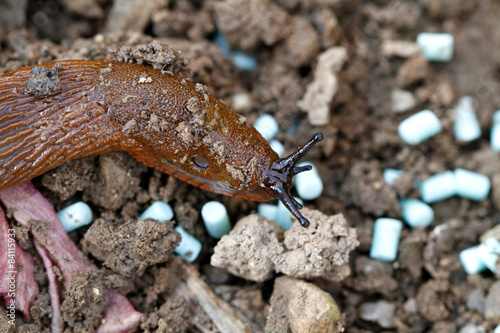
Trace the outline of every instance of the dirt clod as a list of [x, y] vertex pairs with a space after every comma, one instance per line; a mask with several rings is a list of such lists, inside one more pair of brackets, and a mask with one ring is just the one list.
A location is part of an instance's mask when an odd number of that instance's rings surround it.
[[[230, 44], [237, 47], [243, 51], [252, 52], [261, 43], [268, 45], [272, 45], [287, 36], [290, 32], [290, 28], [287, 24], [289, 18], [287, 13], [280, 7], [268, 0], [226, 0], [212, 3], [215, 13], [215, 19], [217, 27], [225, 34]], [[248, 37], [243, 39], [238, 37], [243, 34]]]
[[98, 326], [102, 318], [101, 314], [106, 304], [105, 297], [108, 287], [103, 279], [102, 273], [97, 272], [93, 268], [89, 268], [78, 274], [73, 276], [67, 289], [65, 290], [62, 302], [63, 321], [73, 330], [93, 332], [95, 327]]
[[145, 332], [155, 332], [178, 333], [186, 332], [190, 325], [190, 319], [194, 312], [185, 299], [178, 297], [176, 298], [170, 299], [161, 306], [158, 310], [151, 313], [146, 317], [143, 317], [140, 327]]
[[103, 219], [99, 219], [94, 222], [85, 235], [83, 243], [85, 249], [98, 259], [103, 261], [105, 266], [118, 273], [126, 277], [132, 277], [141, 276], [146, 268], [154, 264], [167, 262], [173, 251], [180, 241], [180, 235], [173, 230], [173, 224], [167, 221], [161, 223], [154, 220], [133, 220], [125, 222], [115, 226], [112, 222]]
[[32, 67], [31, 75], [28, 81], [28, 92], [38, 97], [44, 97], [51, 96], [56, 94], [62, 90], [62, 84], [59, 77], [59, 73], [62, 69], [61, 65], [56, 65], [49, 69], [45, 67], [38, 66]]
[[282, 250], [278, 240], [278, 235], [282, 232], [275, 222], [271, 222], [257, 215], [251, 215], [242, 219], [234, 226], [229, 235], [224, 235], [214, 249], [214, 254], [211, 259], [211, 265], [218, 267], [225, 267], [233, 274], [250, 280], [259, 281], [264, 281], [272, 277], [274, 265], [273, 260]]
[[395, 192], [383, 181], [380, 165], [375, 161], [368, 162], [364, 161], [360, 161], [351, 166], [348, 178], [345, 181], [342, 186], [342, 192], [347, 196], [345, 200], [359, 207], [363, 212], [377, 216], [381, 216], [385, 214], [396, 217], [400, 217], [400, 207]]
[[417, 298], [419, 305], [419, 310], [426, 320], [433, 322], [439, 322], [447, 319], [450, 314], [450, 312], [447, 306], [447, 293], [449, 293], [449, 282], [445, 280], [431, 280], [421, 286], [417, 294]]
[[399, 70], [396, 80], [399, 87], [403, 89], [423, 83], [427, 80], [429, 80], [432, 73], [432, 70], [427, 59], [422, 58], [417, 56], [409, 59], [403, 64]]
[[359, 244], [355, 230], [348, 227], [347, 222], [343, 215], [339, 214], [332, 216], [327, 216], [318, 211], [303, 208], [302, 213], [310, 222], [309, 228], [304, 228], [295, 220], [290, 230], [285, 232], [283, 241], [284, 251], [280, 259], [276, 264], [276, 270], [288, 275], [301, 278], [309, 278], [321, 276], [334, 281], [341, 281], [350, 274], [349, 261], [349, 255]]
[[113, 153], [106, 155], [101, 155], [99, 158], [98, 166], [94, 175], [93, 180], [88, 188], [84, 192], [84, 200], [90, 200], [95, 204], [105, 208], [114, 210], [124, 205], [127, 200], [134, 196], [139, 189], [140, 177], [146, 170], [145, 166], [120, 153]]
[[275, 223], [257, 215], [252, 215], [240, 220], [231, 231], [229, 235], [224, 236], [214, 249], [211, 264], [218, 267], [226, 267], [232, 274], [257, 281], [263, 281], [270, 278], [274, 270], [296, 277], [309, 278], [321, 276], [336, 281], [342, 281], [350, 272], [348, 261], [350, 252], [359, 244], [354, 230], [347, 227], [345, 219], [341, 215], [331, 216], [326, 216], [317, 211], [308, 210], [304, 207], [303, 214], [312, 223], [308, 228], [304, 228], [298, 223], [294, 223], [291, 229], [284, 234], [284, 241], [280, 242], [282, 230]]
[[95, 165], [96, 157], [90, 157], [84, 159], [74, 160], [64, 164], [44, 175], [42, 179], [42, 184], [53, 192], [57, 193], [62, 200], [67, 200], [70, 196], [75, 195], [78, 191], [82, 191], [90, 185], [92, 176], [93, 176], [95, 169]]

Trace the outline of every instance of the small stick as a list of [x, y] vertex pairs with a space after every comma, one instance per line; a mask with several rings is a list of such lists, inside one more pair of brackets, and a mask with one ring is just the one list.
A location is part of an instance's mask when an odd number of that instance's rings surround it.
[[226, 302], [218, 297], [204, 281], [200, 278], [199, 273], [190, 263], [183, 262], [182, 266], [186, 274], [186, 281], [177, 287], [176, 292], [180, 295], [185, 297], [187, 295], [192, 300], [199, 304], [207, 314], [220, 332], [225, 333], [261, 333], [262, 331], [258, 326], [236, 310]]

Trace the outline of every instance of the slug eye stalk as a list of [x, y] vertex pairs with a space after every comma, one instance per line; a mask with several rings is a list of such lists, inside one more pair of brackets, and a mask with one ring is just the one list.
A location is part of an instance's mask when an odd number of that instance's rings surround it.
[[292, 178], [298, 173], [311, 170], [312, 167], [309, 165], [298, 167], [295, 166], [300, 160], [315, 144], [323, 139], [322, 134], [317, 133], [304, 145], [288, 156], [272, 163], [270, 169], [266, 171], [264, 183], [265, 187], [277, 198], [282, 202], [285, 206], [298, 220], [303, 227], [308, 227], [310, 223], [299, 211], [303, 206], [294, 199], [290, 192], [292, 185]]

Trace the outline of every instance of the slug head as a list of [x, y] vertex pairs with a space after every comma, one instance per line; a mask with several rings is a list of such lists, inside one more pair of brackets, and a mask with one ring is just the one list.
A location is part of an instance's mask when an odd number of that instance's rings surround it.
[[308, 171], [313, 168], [309, 165], [296, 167], [296, 165], [299, 161], [315, 144], [323, 139], [322, 134], [317, 133], [304, 145], [288, 156], [273, 162], [270, 168], [265, 173], [265, 178], [263, 184], [266, 190], [281, 201], [287, 208], [298, 220], [303, 227], [308, 227], [310, 223], [299, 211], [302, 207], [302, 205], [294, 199], [290, 192], [292, 185], [293, 176], [301, 172]]
[[[290, 194], [293, 176], [301, 172], [311, 170], [310, 166], [296, 167], [296, 165], [315, 143], [322, 140], [322, 134], [315, 134], [310, 141], [286, 158], [280, 159], [267, 142], [245, 119], [228, 108], [223, 103], [194, 84], [176, 75], [165, 75], [149, 66], [115, 63], [110, 68], [108, 62], [102, 62], [103, 70], [99, 70], [99, 82], [118, 80], [121, 84], [99, 84], [94, 92], [94, 100], [106, 100], [105, 107], [112, 120], [119, 128], [114, 134], [115, 150], [126, 151], [145, 164], [172, 175], [204, 190], [255, 201], [264, 201], [278, 198], [300, 222], [305, 228], [310, 224], [300, 213], [301, 206]], [[149, 78], [146, 84], [140, 80], [145, 77]]]

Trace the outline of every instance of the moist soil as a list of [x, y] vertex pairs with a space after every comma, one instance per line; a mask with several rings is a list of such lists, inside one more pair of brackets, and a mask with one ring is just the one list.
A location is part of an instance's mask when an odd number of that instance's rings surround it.
[[[416, 1], [268, 0], [119, 1], [99, 0], [55, 1], [0, 0], [0, 74], [25, 66], [66, 59], [140, 61], [150, 65], [169, 62], [173, 58], [171, 46], [178, 58], [170, 69], [193, 81], [204, 84], [209, 92], [235, 109], [252, 124], [260, 114], [272, 114], [281, 126], [277, 138], [290, 153], [319, 131], [325, 139], [308, 153], [307, 159], [315, 164], [324, 183], [323, 196], [304, 204], [327, 215], [343, 214], [349, 226], [356, 229], [359, 245], [350, 255], [351, 274], [341, 281], [318, 277], [308, 280], [333, 296], [343, 314], [345, 332], [455, 332], [468, 325], [491, 331], [499, 322], [499, 305], [485, 299], [498, 277], [488, 272], [468, 277], [458, 261], [459, 251], [478, 244], [480, 236], [500, 222], [500, 155], [488, 146], [493, 112], [500, 108], [499, 88], [500, 58], [500, 3], [496, 1]], [[232, 276], [227, 270], [209, 265], [217, 242], [207, 235], [199, 213], [205, 201], [218, 200], [226, 206], [232, 223], [256, 211], [258, 203], [206, 192], [144, 165], [122, 152], [71, 161], [32, 181], [57, 210], [81, 199], [90, 205], [96, 219], [94, 225], [71, 232], [71, 238], [102, 270], [79, 273], [66, 292], [62, 315], [73, 330], [93, 332], [99, 322], [102, 300], [83, 305], [71, 299], [86, 299], [89, 288], [111, 286], [126, 295], [137, 310], [145, 314], [140, 330], [151, 332], [183, 332], [218, 331], [201, 309], [175, 290], [184, 273], [175, 259], [161, 260], [179, 238], [170, 228], [157, 228], [151, 220], [138, 220], [138, 215], [154, 201], [163, 200], [174, 208], [175, 222], [203, 243], [202, 251], [194, 265], [205, 282], [256, 325], [264, 329], [275, 278], [281, 274], [273, 274], [261, 283]], [[436, 218], [426, 229], [403, 227], [397, 261], [388, 264], [368, 258], [375, 218], [382, 217], [400, 218], [399, 197], [420, 197], [414, 183], [436, 173], [460, 167], [485, 174], [492, 180], [492, 191], [486, 200], [479, 202], [454, 197], [432, 205]], [[319, 55], [332, 47], [344, 47], [348, 53], [345, 62], [335, 75], [337, 92], [328, 105], [328, 123], [313, 127], [306, 114], [297, 106], [315, 75]], [[448, 63], [432, 63], [404, 49], [397, 56], [384, 51], [383, 43], [396, 40], [415, 41], [418, 32], [448, 32], [455, 36], [454, 58]], [[397, 134], [397, 125], [411, 114], [428, 108], [438, 116], [444, 128], [439, 134], [417, 146], [406, 145]], [[468, 144], [456, 142], [453, 136], [453, 108], [464, 95], [471, 95], [483, 133], [480, 139]], [[41, 293], [32, 308], [32, 323], [17, 322], [19, 332], [48, 332], [50, 325], [50, 304], [47, 279], [40, 259], [35, 272]], [[389, 321], [371, 320], [362, 314], [370, 302], [383, 302], [390, 315]], [[256, 58], [258, 66], [254, 72], [234, 66], [231, 56], [238, 51]], [[389, 188], [381, 176], [385, 168], [398, 168], [408, 173]], [[120, 234], [150, 235], [150, 245], [137, 246], [132, 239], [115, 241]], [[393, 107], [394, 97], [402, 89], [412, 95], [408, 108]], [[33, 248], [27, 231], [15, 225], [23, 248]], [[233, 52], [228, 56], [215, 41], [224, 34]], [[236, 94], [249, 98], [245, 105], [231, 104]], [[71, 326], [76, 314], [85, 314], [86, 320]]]

